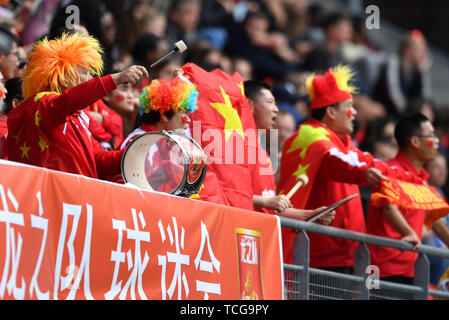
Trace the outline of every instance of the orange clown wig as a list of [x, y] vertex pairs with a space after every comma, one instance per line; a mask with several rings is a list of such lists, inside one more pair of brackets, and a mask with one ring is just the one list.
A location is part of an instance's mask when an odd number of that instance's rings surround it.
[[103, 67], [103, 63], [101, 55], [102, 51], [99, 42], [91, 36], [76, 33], [71, 35], [64, 34], [59, 38], [52, 40], [45, 39], [36, 43], [31, 54], [27, 57], [28, 63], [24, 72], [22, 89], [24, 98], [28, 99], [43, 91], [51, 91], [59, 94], [63, 92], [64, 88], [70, 88], [80, 83], [80, 76], [77, 67], [82, 67], [89, 71], [92, 75], [96, 76], [101, 75]]

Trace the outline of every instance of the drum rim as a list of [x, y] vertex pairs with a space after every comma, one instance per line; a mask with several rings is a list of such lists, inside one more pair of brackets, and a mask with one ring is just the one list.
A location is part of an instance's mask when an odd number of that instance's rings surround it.
[[[182, 179], [174, 191], [167, 194], [171, 194], [177, 196], [190, 196], [196, 193], [191, 190], [186, 189], [186, 183], [189, 185], [197, 184], [200, 186], [197, 191], [198, 192], [203, 184], [206, 176], [207, 168], [207, 157], [200, 145], [194, 139], [187, 135], [179, 133], [174, 130], [162, 130], [160, 131], [156, 131], [146, 132], [137, 136], [129, 142], [123, 153], [121, 161], [121, 169], [122, 177], [125, 183], [132, 183], [125, 177], [125, 160], [126, 156], [133, 144], [144, 136], [151, 135], [156, 135], [156, 134], [167, 137], [175, 142], [177, 146], [181, 149], [184, 160], [184, 173]], [[172, 136], [179, 136], [186, 139], [190, 142], [200, 150], [204, 156], [205, 162], [203, 170], [198, 180], [192, 184], [187, 182], [187, 177], [190, 163], [189, 154], [179, 141]], [[151, 189], [147, 191], [151, 191], [160, 192], [155, 190], [151, 186], [148, 181], [148, 185]]]

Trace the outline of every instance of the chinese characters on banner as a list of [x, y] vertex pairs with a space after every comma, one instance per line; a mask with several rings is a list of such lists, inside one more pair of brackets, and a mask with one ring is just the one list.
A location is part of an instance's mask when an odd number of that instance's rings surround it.
[[239, 258], [239, 281], [241, 296], [241, 300], [263, 300], [263, 288], [260, 270], [260, 263], [259, 265], [260, 257], [260, 233], [256, 231], [237, 228], [236, 231], [236, 237], [238, 246]]
[[280, 251], [280, 227], [277, 217], [200, 201], [140, 190], [106, 182], [44, 169], [19, 165], [6, 161], [0, 161], [0, 299], [148, 299], [167, 300], [190, 299], [283, 299], [282, 257]]

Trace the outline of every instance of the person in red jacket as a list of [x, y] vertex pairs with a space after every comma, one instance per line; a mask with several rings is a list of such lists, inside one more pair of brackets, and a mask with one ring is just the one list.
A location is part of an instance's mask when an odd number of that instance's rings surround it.
[[121, 141], [115, 140], [119, 143], [114, 148], [119, 149], [124, 137], [128, 136], [135, 128], [135, 124], [138, 111], [139, 107], [139, 97], [142, 90], [134, 87], [129, 84], [124, 85], [120, 85], [116, 90], [112, 91], [109, 95], [105, 96], [103, 100], [110, 110], [121, 118], [122, 128], [121, 137], [122, 135]]
[[[276, 187], [274, 174], [270, 156], [266, 150], [262, 147], [258, 136], [256, 151], [257, 149], [257, 158], [259, 169], [258, 173], [253, 184], [254, 195], [253, 196], [253, 202], [255, 210], [263, 213], [274, 214], [285, 217], [296, 219], [303, 220], [323, 209], [323, 207], [312, 210], [300, 210], [293, 207], [289, 199], [284, 194], [280, 195], [276, 195]], [[278, 114], [278, 108], [270, 86], [264, 82], [251, 80], [244, 81], [245, 94], [248, 100], [252, 110], [257, 130], [265, 130], [266, 134], [270, 130], [274, 128], [276, 118]], [[321, 224], [329, 224], [335, 216], [335, 210], [317, 220]]]
[[[121, 149], [125, 149], [131, 142], [134, 139], [145, 133], [165, 130], [166, 131], [180, 130], [184, 133], [188, 128], [190, 120], [187, 113], [192, 112], [197, 108], [197, 102], [198, 92], [195, 85], [177, 76], [170, 80], [158, 79], [153, 80], [149, 86], [143, 88], [140, 98], [140, 113], [142, 124], [126, 137], [121, 146]], [[151, 185], [154, 190], [169, 193], [175, 190], [181, 180], [184, 170], [181, 164], [174, 161], [174, 158], [182, 157], [183, 155], [173, 154], [181, 151], [172, 142], [165, 139], [160, 139], [153, 147], [150, 151], [151, 156], [146, 163], [152, 163], [152, 166], [146, 166], [146, 176]]]
[[0, 105], [4, 104], [3, 105], [3, 110], [0, 111], [0, 157], [8, 161], [7, 138], [8, 131], [7, 122], [7, 117], [10, 111], [11, 110], [19, 105], [23, 101], [22, 92], [22, 78], [12, 78], [5, 82], [5, 80], [2, 76], [2, 74], [0, 71], [0, 81], [2, 82], [0, 85]]
[[[278, 193], [285, 194], [291, 190], [300, 175], [307, 175], [309, 183], [299, 189], [290, 199], [293, 207], [300, 209], [311, 209], [332, 204], [354, 194], [359, 194], [358, 184], [377, 185], [388, 176], [399, 177], [406, 174], [398, 169], [391, 168], [381, 161], [375, 160], [372, 156], [357, 149], [352, 142], [350, 135], [353, 131], [353, 122], [357, 113], [353, 106], [352, 94], [357, 89], [352, 86], [353, 71], [347, 66], [340, 65], [330, 69], [323, 75], [313, 75], [308, 78], [306, 83], [311, 102], [311, 119], [301, 124], [296, 132], [285, 142], [280, 165], [280, 180], [278, 184]], [[310, 241], [310, 267], [346, 273], [353, 273], [354, 255], [358, 242], [312, 233], [308, 233]], [[360, 197], [356, 197], [344, 205], [337, 208], [335, 217], [330, 226], [363, 233], [366, 231], [363, 209]], [[292, 263], [294, 233], [289, 229], [283, 229], [284, 260], [288, 263]]]
[[[121, 72], [100, 77], [103, 65], [99, 42], [93, 37], [81, 34], [64, 35], [51, 41], [45, 39], [37, 43], [29, 56], [23, 79], [23, 94], [25, 101], [9, 113], [8, 120], [8, 154], [10, 160], [70, 173], [79, 174], [94, 178], [102, 178], [119, 173], [122, 151], [105, 151], [89, 132], [89, 119], [82, 110], [99, 100], [121, 84], [128, 83], [134, 84], [144, 76], [149, 75], [143, 66], [132, 66]], [[92, 75], [98, 75], [92, 79]]]
[[[426, 116], [418, 113], [400, 118], [395, 128], [395, 138], [399, 146], [399, 151], [394, 159], [387, 161], [389, 165], [402, 168], [418, 179], [427, 180], [429, 176], [423, 165], [437, 157], [439, 141], [432, 124]], [[402, 240], [412, 243], [416, 249], [421, 245], [422, 234], [426, 216], [426, 210], [398, 208], [395, 204], [387, 204], [380, 208], [374, 206], [370, 204], [368, 208], [367, 223], [367, 232], [379, 236]], [[414, 264], [418, 256], [416, 252], [406, 251], [385, 247], [369, 245], [371, 256], [371, 264], [379, 267], [381, 280], [389, 281], [412, 285], [414, 276]], [[432, 224], [432, 231], [449, 247], [449, 230], [441, 217]]]
[[113, 110], [101, 100], [99, 100], [92, 105], [86, 108], [84, 111], [89, 117], [89, 129], [96, 140], [107, 150], [114, 150], [118, 149], [123, 139], [123, 121], [120, 115]]
[[198, 92], [195, 85], [177, 76], [170, 80], [158, 79], [153, 80], [149, 86], [143, 88], [140, 98], [140, 107], [139, 112], [141, 123], [136, 129], [125, 138], [120, 148], [123, 149], [129, 144], [131, 139], [148, 132], [157, 131], [183, 130], [187, 129], [190, 122], [188, 115], [189, 112], [193, 112], [197, 107], [197, 102]]
[[[256, 145], [258, 163], [260, 167], [257, 177], [257, 181], [254, 181], [254, 189], [253, 202], [255, 210], [266, 213], [271, 213], [275, 210], [283, 213], [286, 209], [291, 208], [291, 204], [288, 198], [284, 195], [276, 195], [276, 188], [270, 156], [260, 143], [260, 137], [258, 131], [257, 147]], [[276, 118], [279, 111], [269, 85], [260, 81], [250, 80], [244, 82], [245, 94], [251, 107], [257, 129], [267, 132], [274, 127]]]

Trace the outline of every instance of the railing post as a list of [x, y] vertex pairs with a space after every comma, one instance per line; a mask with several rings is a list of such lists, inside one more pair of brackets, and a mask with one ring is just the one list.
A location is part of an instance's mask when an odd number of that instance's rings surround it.
[[309, 239], [304, 230], [299, 231], [294, 240], [293, 249], [293, 264], [303, 266], [303, 270], [299, 277], [299, 300], [308, 300], [308, 295], [309, 273]]
[[[370, 264], [370, 253], [365, 243], [360, 243], [356, 250], [354, 256], [354, 275], [359, 277], [366, 278], [366, 272], [367, 268]], [[369, 289], [364, 280], [360, 284], [360, 300], [369, 300]]]
[[424, 289], [422, 295], [416, 297], [417, 300], [427, 300], [429, 292], [430, 266], [429, 261], [425, 253], [419, 253], [418, 257], [415, 263], [415, 270], [414, 285], [419, 286]]

